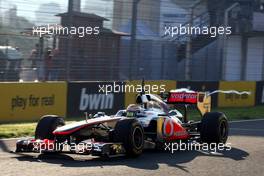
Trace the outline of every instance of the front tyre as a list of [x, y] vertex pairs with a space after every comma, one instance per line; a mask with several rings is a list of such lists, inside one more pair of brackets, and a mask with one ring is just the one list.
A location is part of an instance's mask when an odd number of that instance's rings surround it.
[[52, 132], [57, 128], [61, 126], [65, 125], [64, 119], [61, 117], [60, 117], [53, 115], [46, 115], [41, 118], [38, 123], [35, 132], [35, 139], [39, 139], [43, 140], [44, 139], [48, 139], [53, 140], [55, 138]]
[[208, 143], [217, 143], [215, 144], [221, 143], [225, 144], [227, 140], [228, 136], [229, 128], [228, 122], [226, 117], [223, 113], [219, 112], [209, 112], [204, 115], [201, 122], [200, 130], [201, 142]]
[[140, 123], [135, 119], [125, 119], [117, 122], [117, 123], [114, 130], [114, 134], [113, 139], [114, 137], [114, 142], [119, 142], [123, 143], [127, 155], [133, 157], [139, 156], [142, 152], [144, 147], [144, 132], [142, 127]]

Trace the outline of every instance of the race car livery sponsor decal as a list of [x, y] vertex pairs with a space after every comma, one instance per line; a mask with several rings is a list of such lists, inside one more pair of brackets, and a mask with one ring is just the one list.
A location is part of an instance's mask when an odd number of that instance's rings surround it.
[[[215, 81], [178, 81], [177, 84], [177, 88], [186, 88], [194, 91], [201, 92], [212, 92], [219, 89], [219, 82]], [[218, 98], [218, 94], [213, 94], [212, 97], [211, 102], [213, 107], [215, 107], [217, 106]]]
[[158, 136], [157, 137], [158, 139], [167, 141], [168, 140], [185, 139], [189, 137], [189, 135], [188, 133], [182, 126], [172, 119], [163, 117], [161, 117], [157, 119], [157, 132]]
[[172, 92], [171, 94], [170, 92], [167, 102], [170, 103], [197, 103], [197, 93], [193, 93], [177, 92]]

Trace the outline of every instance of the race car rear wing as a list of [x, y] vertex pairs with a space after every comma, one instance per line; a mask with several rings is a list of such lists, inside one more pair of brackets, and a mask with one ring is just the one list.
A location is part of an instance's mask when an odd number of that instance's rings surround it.
[[188, 91], [190, 92], [182, 91], [171, 91], [167, 94], [166, 103], [171, 104], [192, 104], [196, 105], [197, 108], [201, 114], [202, 115], [204, 115], [206, 113], [211, 111], [211, 96], [206, 94], [205, 92], [200, 92]]
[[187, 121], [187, 108], [188, 104], [192, 104], [196, 105], [197, 108], [202, 116], [206, 113], [211, 111], [211, 95], [219, 93], [228, 94], [235, 94], [242, 95], [246, 94], [249, 95], [252, 93], [248, 91], [227, 90], [217, 90], [210, 92], [198, 92], [194, 91], [184, 88], [180, 89], [172, 90], [170, 92], [166, 93], [164, 93], [161, 95], [166, 103], [169, 104], [185, 104], [185, 116], [184, 114], [185, 120], [183, 121]]

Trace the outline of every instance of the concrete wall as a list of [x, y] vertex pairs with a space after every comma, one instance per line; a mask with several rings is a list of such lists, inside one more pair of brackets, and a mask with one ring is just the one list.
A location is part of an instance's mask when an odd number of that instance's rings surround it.
[[247, 59], [246, 66], [246, 80], [263, 80], [264, 78], [263, 74], [264, 58], [264, 37], [255, 37], [253, 38], [249, 38], [248, 43]]
[[[191, 61], [191, 70], [192, 80], [221, 80], [223, 79], [227, 81], [238, 81], [242, 80], [247, 81], [259, 81], [264, 79], [264, 37], [253, 37], [243, 38], [239, 35], [234, 35], [229, 37], [225, 43], [225, 52], [226, 53], [222, 53], [221, 47], [221, 41], [218, 39], [193, 54], [193, 58]], [[223, 59], [224, 68], [222, 71], [222, 59]], [[222, 58], [222, 55], [222, 54], [226, 56]], [[179, 64], [182, 68], [183, 64]]]

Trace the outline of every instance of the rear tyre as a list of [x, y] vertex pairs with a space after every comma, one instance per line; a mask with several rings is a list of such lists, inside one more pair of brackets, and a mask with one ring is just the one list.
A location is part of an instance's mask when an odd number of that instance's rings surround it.
[[208, 143], [217, 143], [215, 144], [222, 143], [226, 143], [228, 136], [229, 129], [228, 122], [226, 117], [223, 113], [217, 112], [210, 112], [205, 114], [202, 120], [200, 128], [201, 142]]
[[114, 130], [114, 134], [113, 138], [114, 142], [119, 142], [123, 143], [127, 155], [133, 157], [139, 156], [142, 152], [144, 147], [144, 132], [142, 127], [140, 123], [135, 119], [125, 119], [117, 122], [117, 123]]
[[38, 123], [35, 132], [35, 139], [48, 139], [53, 140], [54, 138], [54, 136], [52, 132], [57, 128], [65, 125], [64, 119], [55, 115], [46, 115], [41, 118]]

